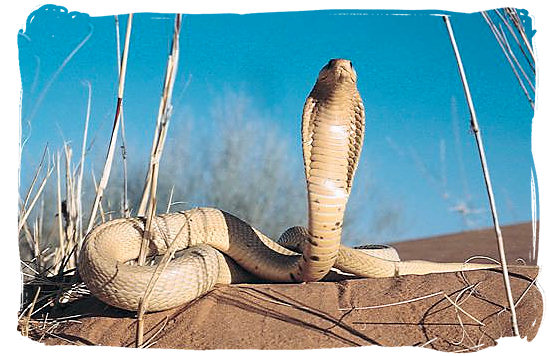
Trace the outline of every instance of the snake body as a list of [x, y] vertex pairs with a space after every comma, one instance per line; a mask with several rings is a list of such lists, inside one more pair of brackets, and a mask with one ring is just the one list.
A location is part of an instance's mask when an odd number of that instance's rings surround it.
[[[353, 249], [340, 245], [344, 214], [361, 151], [365, 126], [365, 111], [357, 87], [357, 76], [349, 60], [333, 59], [320, 72], [316, 83], [305, 103], [302, 118], [302, 141], [304, 164], [308, 193], [308, 227], [293, 227], [284, 232], [277, 243], [234, 215], [214, 208], [197, 208], [181, 212], [155, 216], [152, 222], [147, 255], [165, 254], [169, 245], [174, 244], [180, 255], [173, 259], [160, 274], [149, 300], [147, 311], [159, 311], [185, 304], [212, 289], [216, 283], [238, 283], [246, 280], [249, 273], [243, 273], [242, 269], [263, 279], [278, 282], [317, 281], [324, 277], [332, 267], [363, 277], [389, 277], [407, 274], [421, 274], [493, 268], [497, 266], [485, 264], [439, 263], [424, 261], [400, 261], [394, 249]], [[108, 304], [128, 310], [136, 310], [157, 267], [150, 265], [140, 266], [129, 263], [137, 258], [145, 228], [144, 218], [126, 218], [109, 221], [96, 227], [86, 236], [79, 255], [79, 274], [93, 295]]]

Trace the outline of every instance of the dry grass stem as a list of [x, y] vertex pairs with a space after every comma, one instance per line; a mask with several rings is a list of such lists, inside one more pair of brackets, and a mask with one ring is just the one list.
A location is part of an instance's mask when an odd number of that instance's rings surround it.
[[487, 256], [479, 255], [474, 255], [476, 256], [472, 256], [465, 260], [464, 263], [468, 263], [472, 261], [473, 260], [478, 259], [482, 259], [490, 261], [496, 264], [500, 264], [500, 261], [497, 260]]
[[508, 13], [521, 36], [526, 47], [530, 54], [531, 58], [535, 59], [534, 53], [525, 32], [524, 28], [518, 15], [516, 9], [507, 7], [508, 8], [505, 8], [506, 13]]
[[66, 237], [63, 225], [62, 201], [61, 194], [61, 185], [60, 162], [60, 155], [58, 151], [56, 155], [56, 159], [57, 187], [57, 214], [58, 236], [58, 240], [59, 244], [58, 251], [54, 264], [58, 265], [58, 262], [62, 257], [65, 250], [65, 243]]
[[463, 313], [475, 322], [479, 324], [481, 326], [485, 326], [485, 324], [480, 321], [473, 316], [469, 313], [459, 306], [459, 304], [455, 302], [449, 297], [445, 294], [442, 295], [457, 309]]
[[45, 97], [51, 86], [55, 81], [59, 75], [70, 61], [83, 46], [89, 40], [93, 33], [93, 26], [90, 22], [88, 25], [89, 31], [83, 39], [76, 46], [65, 58], [61, 64], [54, 73], [50, 76], [40, 92], [37, 98], [34, 102], [31, 111], [23, 121], [31, 122], [33, 118]]
[[165, 317], [162, 324], [156, 332], [146, 341], [142, 344], [141, 348], [148, 348], [152, 346], [157, 342], [155, 341], [153, 341], [164, 329], [166, 326], [168, 322], [168, 317]]
[[39, 285], [36, 292], [33, 300], [30, 306], [23, 328], [22, 332], [23, 336], [24, 336], [28, 337], [29, 333], [29, 326], [31, 319], [32, 314], [35, 306], [36, 305], [39, 293], [40, 293], [41, 288]]
[[[536, 72], [534, 65], [532, 62], [534, 58], [527, 55], [524, 50], [522, 45], [517, 37], [515, 32], [510, 24], [507, 16], [502, 14], [499, 9], [495, 9], [493, 13], [496, 13], [508, 30], [514, 39], [517, 46], [523, 54], [526, 61], [530, 67], [532, 73], [535, 74]], [[517, 60], [509, 44], [507, 44], [507, 48], [509, 53], [514, 57], [516, 63], [520, 68], [523, 73], [523, 69]], [[506, 39], [506, 36], [503, 30], [501, 29], [502, 36]], [[535, 88], [531, 85], [532, 90], [535, 91]], [[529, 77], [525, 76], [527, 80], [527, 78]]]
[[[284, 306], [289, 307], [295, 307], [294, 305], [280, 301], [257, 294], [253, 294], [248, 291], [240, 290], [238, 290], [242, 293], [246, 293], [245, 294], [251, 295], [256, 298], [275, 304]], [[312, 310], [304, 306], [300, 308], [302, 308], [306, 310]]]
[[172, 105], [171, 101], [173, 89], [175, 82], [179, 57], [179, 34], [181, 26], [181, 14], [176, 15], [171, 51], [168, 58], [162, 97], [160, 102], [152, 149], [150, 157], [150, 162], [143, 195], [138, 212], [138, 216], [142, 216], [146, 211], [146, 224], [138, 261], [138, 265], [143, 265], [145, 260], [146, 248], [151, 228], [152, 218], [156, 213], [158, 177], [160, 160], [162, 156], [165, 141], [172, 110]]
[[508, 53], [513, 60], [515, 64], [522, 74], [524, 78], [533, 92], [535, 92], [535, 87], [532, 82], [530, 77], [528, 76], [519, 62], [512, 49], [509, 43], [506, 35], [500, 24], [499, 26], [502, 40], [503, 40], [505, 45]]
[[512, 317], [512, 323], [514, 335], [519, 337], [519, 332], [518, 325], [510, 283], [504, 245], [497, 212], [490, 176], [489, 170], [487, 165], [483, 143], [473, 103], [459, 51], [455, 40], [450, 19], [446, 14], [443, 19], [446, 24], [450, 39], [455, 55], [470, 113], [471, 121], [471, 127], [475, 136], [480, 160], [492, 214], [494, 226], [498, 247], [500, 260], [503, 270], [503, 275], [504, 283]]
[[[125, 123], [123, 111], [123, 105], [121, 104], [120, 112], [121, 132], [121, 139], [122, 143], [121, 148], [121, 153], [123, 165], [123, 190], [122, 213], [122, 217], [130, 217], [130, 211], [128, 201], [128, 183], [127, 162], [127, 158], [125, 130]], [[122, 63], [121, 64], [120, 41], [119, 20], [117, 15], [115, 15], [115, 23], [116, 35], [118, 72], [119, 78], [121, 73], [120, 71]]]
[[459, 341], [455, 341], [449, 340], [449, 343], [456, 346], [459, 346], [463, 344], [467, 336], [469, 340], [472, 341], [472, 340], [468, 334], [467, 333], [459, 313], [457, 309], [455, 307], [455, 310], [456, 316], [462, 331], [462, 333], [461, 337]]
[[418, 347], [425, 347], [429, 345], [438, 339], [438, 337], [434, 337], [433, 339], [429, 340], [423, 344]]
[[510, 26], [509, 15], [508, 17], [502, 14], [501, 13], [499, 9], [495, 9], [494, 11], [505, 25], [508, 28], [509, 32], [513, 37], [516, 43], [516, 44], [522, 53], [529, 66], [532, 72], [535, 73], [535, 67], [533, 61], [534, 57], [532, 56], [527, 55], [527, 54], [524, 49], [511, 25]]
[[87, 141], [88, 129], [89, 122], [91, 109], [92, 89], [91, 83], [88, 81], [84, 82], [88, 90], [87, 107], [86, 114], [83, 137], [81, 149], [81, 156], [79, 164], [79, 173], [77, 178], [76, 195], [76, 204], [77, 218], [78, 244], [79, 248], [81, 247], [83, 238], [83, 225], [82, 218], [83, 214], [82, 203], [82, 185], [84, 173], [84, 169], [86, 146]]
[[343, 308], [338, 308], [338, 310], [342, 311], [357, 310], [361, 310], [372, 309], [381, 308], [399, 305], [405, 304], [421, 300], [426, 299], [443, 294], [444, 294], [443, 291], [439, 291], [431, 294], [420, 297], [415, 298], [403, 301], [392, 303], [380, 305], [370, 306], [359, 307]]
[[47, 170], [45, 177], [42, 180], [37, 191], [26, 209], [23, 205], [23, 207], [20, 216], [18, 227], [18, 232], [20, 233], [30, 214], [36, 203], [40, 197], [42, 193], [48, 179], [53, 171], [53, 166]]
[[168, 202], [167, 204], [166, 213], [169, 213], [172, 203], [173, 196], [174, 190], [174, 185], [172, 185], [169, 196]]
[[[510, 65], [516, 78], [526, 97], [532, 108], [534, 108], [534, 102], [531, 97], [529, 93], [517, 71], [514, 63], [512, 60], [512, 55], [515, 60], [515, 57], [506, 39], [503, 30], [499, 31], [494, 23], [486, 11], [483, 11], [482, 14], [485, 20], [489, 26], [502, 50], [502, 51]], [[521, 66], [518, 62], [517, 64], [520, 68], [526, 77], [527, 77]], [[533, 85], [531, 83], [531, 87], [534, 89]]]
[[[72, 158], [72, 150], [69, 145], [65, 143], [64, 145], [65, 159], [65, 173], [66, 197], [64, 207], [66, 209], [62, 209], [63, 216], [65, 220], [65, 233], [67, 241], [66, 249], [72, 251], [77, 247], [77, 221], [78, 217], [76, 192], [75, 181], [75, 177], [71, 174], [72, 170], [71, 166]], [[68, 267], [72, 268], [76, 266], [77, 256], [75, 252], [68, 261]]]
[[[456, 301], [459, 306], [468, 300], [472, 294], [477, 293], [476, 288], [482, 283], [480, 282], [476, 282], [478, 283], [468, 285], [468, 286], [463, 289], [457, 294]], [[467, 297], [463, 298], [461, 302], [457, 302], [462, 298], [462, 295], [467, 292], [469, 292]]]
[[[139, 255], [137, 261], [138, 265], [143, 265], [145, 261], [147, 245], [151, 231], [153, 218], [156, 213], [157, 198], [156, 200], [159, 165], [163, 150], [165, 140], [172, 111], [172, 105], [171, 101], [173, 89], [175, 82], [179, 57], [179, 36], [181, 25], [181, 14], [177, 14], [175, 19], [174, 30], [172, 41], [172, 45], [168, 60], [162, 96], [158, 114], [153, 145], [150, 159], [150, 163], [143, 195], [138, 212], [138, 216], [144, 213], [145, 202], [148, 202], [147, 207], [147, 215], [146, 224]], [[175, 242], [181, 234], [182, 229], [172, 242], [167, 251], [163, 256], [152, 277], [140, 302], [137, 318], [136, 343], [136, 347], [143, 347], [143, 342], [144, 314], [145, 314], [151, 293], [158, 279], [167, 266], [175, 251]]]
[[27, 191], [25, 198], [22, 204], [22, 208], [20, 209], [25, 210], [27, 207], [28, 201], [33, 190], [39, 175], [42, 169], [46, 155], [48, 151], [48, 144], [46, 144], [41, 158], [38, 166], [34, 174], [30, 185], [28, 190]]
[[130, 41], [130, 36], [132, 28], [132, 21], [133, 15], [131, 12], [128, 17], [126, 32], [125, 44], [122, 59], [119, 80], [117, 104], [111, 137], [102, 175], [97, 189], [96, 194], [86, 230], [86, 234], [89, 233], [94, 225], [95, 219], [99, 205], [108, 182], [113, 161], [120, 120], [120, 112], [122, 104], [122, 100], [123, 96], [128, 54]]
[[536, 283], [537, 279], [538, 278], [534, 278], [529, 284], [527, 287], [522, 293], [515, 303], [516, 308], [518, 306], [521, 301], [534, 284]]
[[137, 317], [137, 324], [136, 347], [142, 347], [143, 343], [143, 321], [144, 315], [147, 309], [148, 303], [153, 290], [159, 278], [165, 270], [176, 251], [177, 243], [182, 236], [182, 232], [187, 228], [187, 223], [184, 223], [171, 243], [159, 262], [153, 274], [146, 287], [146, 289], [139, 305]]
[[[100, 218], [102, 223], [105, 223], [106, 221], [105, 212], [103, 206], [103, 202], [100, 202], [99, 206]], [[95, 191], [97, 192], [98, 188], [97, 179], [96, 181], [95, 175], [92, 170], [92, 179]]]

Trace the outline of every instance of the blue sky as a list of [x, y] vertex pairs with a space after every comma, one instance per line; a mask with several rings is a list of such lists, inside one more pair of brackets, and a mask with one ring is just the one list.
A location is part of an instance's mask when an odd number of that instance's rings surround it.
[[[469, 117], [460, 80], [444, 24], [440, 17], [418, 12], [408, 17], [377, 11], [322, 11], [244, 15], [186, 15], [183, 20], [179, 75], [174, 94], [174, 121], [195, 118], [199, 127], [209, 128], [204, 118], [213, 101], [227, 91], [238, 91], [251, 98], [257, 110], [280, 126], [296, 155], [300, 155], [300, 115], [305, 98], [313, 85], [319, 69], [331, 58], [341, 57], [351, 59], [359, 77], [359, 87], [368, 114], [365, 145], [357, 180], [370, 179], [384, 200], [399, 206], [403, 214], [403, 229], [389, 240], [427, 236], [491, 225], [490, 215], [474, 139], [469, 130]], [[36, 11], [18, 40], [22, 81], [22, 133], [25, 138], [31, 125], [31, 135], [22, 152], [22, 186], [26, 187], [29, 175], [47, 141], [53, 150], [61, 148], [62, 136], [72, 141], [77, 151], [81, 139], [88, 93], [82, 81], [90, 81], [93, 91], [90, 136], [96, 138], [97, 148], [92, 154], [103, 156], [115, 107], [117, 69], [114, 17], [91, 18], [84, 14], [69, 14], [51, 9]], [[532, 111], [492, 34], [479, 13], [451, 15], [453, 26], [466, 71], [483, 136], [501, 221], [506, 224], [529, 220], [531, 216], [530, 178], [532, 165], [531, 144]], [[146, 161], [156, 115], [173, 24], [173, 14], [136, 14], [134, 20], [125, 94], [125, 112], [130, 157]], [[47, 88], [59, 65], [92, 30], [91, 35]], [[480, 213], [469, 216], [470, 225], [453, 209], [463, 204]], [[126, 16], [122, 16], [121, 28], [124, 32]], [[351, 196], [350, 205], [359, 204]], [[441, 160], [443, 146], [446, 159]]]

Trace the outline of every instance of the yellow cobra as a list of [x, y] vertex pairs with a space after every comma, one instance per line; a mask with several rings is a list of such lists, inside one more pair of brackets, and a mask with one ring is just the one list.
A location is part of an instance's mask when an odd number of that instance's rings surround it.
[[[250, 274], [243, 273], [242, 269], [262, 279], [279, 282], [316, 281], [324, 277], [333, 266], [345, 272], [364, 277], [389, 277], [408, 274], [423, 274], [493, 268], [498, 265], [454, 263], [439, 263], [424, 261], [400, 261], [394, 249], [374, 248], [353, 249], [340, 245], [344, 214], [361, 150], [364, 133], [365, 112], [357, 86], [357, 76], [349, 60], [333, 59], [320, 71], [317, 81], [304, 106], [302, 121], [303, 156], [308, 193], [308, 227], [294, 227], [287, 230], [276, 243], [242, 220], [226, 212], [212, 208], [198, 208], [154, 217], [147, 255], [163, 254], [172, 243], [179, 252], [160, 276], [151, 294], [148, 306], [148, 311], [159, 311], [179, 306], [197, 298], [213, 288], [216, 283], [238, 283], [246, 280]], [[78, 267], [80, 275], [93, 295], [110, 305], [129, 310], [136, 310], [156, 267], [151, 265], [139, 266], [131, 263], [138, 256], [145, 225], [143, 217], [113, 220], [98, 226], [87, 235], [80, 252]]]

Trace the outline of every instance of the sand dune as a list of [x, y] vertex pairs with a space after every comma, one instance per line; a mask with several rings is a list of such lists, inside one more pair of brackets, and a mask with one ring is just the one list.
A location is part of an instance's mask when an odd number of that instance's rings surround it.
[[[510, 313], [504, 310], [507, 304], [501, 271], [496, 270], [461, 273], [452, 273], [377, 279], [343, 279], [303, 284], [248, 284], [220, 286], [202, 298], [188, 305], [162, 312], [147, 314], [145, 340], [152, 337], [153, 347], [193, 349], [230, 349], [241, 348], [264, 349], [296, 349], [342, 347], [369, 345], [396, 346], [412, 345], [447, 351], [455, 351], [471, 348], [475, 350], [495, 345], [498, 338], [512, 335]], [[58, 315], [83, 314], [78, 323], [63, 323], [42, 341], [48, 344], [65, 344], [133, 346], [136, 326], [135, 314], [109, 307], [91, 296], [68, 304]], [[494, 235], [490, 229], [462, 233], [395, 244], [403, 259], [429, 259], [437, 261], [461, 261], [475, 254], [498, 257]], [[511, 267], [511, 283], [515, 300], [521, 299], [517, 306], [520, 333], [529, 340], [535, 337], [542, 317], [542, 298], [540, 292], [531, 282], [538, 272], [535, 266]], [[520, 257], [531, 265], [535, 263], [529, 256], [531, 248], [531, 224], [519, 224], [503, 228], [509, 263]], [[451, 303], [458, 300], [459, 308]]]

